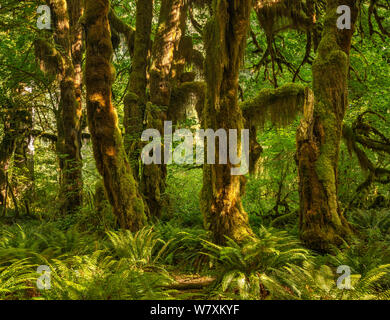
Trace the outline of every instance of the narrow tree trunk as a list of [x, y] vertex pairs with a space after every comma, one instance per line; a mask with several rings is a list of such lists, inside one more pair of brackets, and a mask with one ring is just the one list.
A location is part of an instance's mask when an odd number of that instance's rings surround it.
[[[168, 109], [171, 93], [170, 73], [174, 56], [174, 50], [181, 37], [180, 28], [180, 18], [183, 13], [183, 0], [162, 0], [159, 21], [159, 27], [154, 42], [152, 52], [152, 62], [150, 74], [150, 100], [153, 105], [158, 106], [155, 109], [151, 118], [147, 119], [147, 126], [163, 132], [163, 122], [167, 119]], [[144, 166], [141, 184], [141, 189], [147, 200], [151, 216], [158, 217], [161, 215], [161, 210], [164, 204], [165, 182], [167, 170], [164, 164], [158, 165], [153, 164]]]
[[114, 78], [114, 70], [111, 63], [113, 52], [108, 16], [109, 8], [109, 0], [86, 0], [86, 12], [82, 20], [86, 31], [87, 54], [86, 59], [86, 77], [88, 122], [92, 140], [95, 159], [98, 170], [103, 178], [106, 194], [121, 227], [135, 231], [141, 228], [146, 221], [143, 202], [138, 190], [125, 150], [121, 133], [118, 124], [118, 119], [116, 111], [112, 104], [111, 89]]
[[141, 146], [140, 141], [142, 132], [144, 128], [144, 120], [146, 100], [147, 74], [151, 43], [151, 27], [153, 15], [153, 0], [143, 0], [145, 1], [137, 0], [136, 27], [134, 45], [134, 50], [132, 62], [132, 71], [130, 75], [128, 92], [125, 98], [124, 105], [125, 146], [130, 160], [131, 165], [134, 171], [135, 178], [139, 180], [140, 171], [139, 164], [140, 152]]
[[318, 54], [313, 65], [313, 80], [314, 94], [305, 107], [305, 114], [297, 133], [297, 160], [299, 172], [300, 214], [300, 226], [301, 238], [310, 248], [322, 251], [328, 251], [331, 245], [340, 245], [347, 236], [351, 233], [351, 229], [341, 211], [337, 196], [337, 168], [338, 162], [343, 120], [348, 104], [348, 84], [349, 54], [353, 30], [339, 30], [336, 23], [338, 16], [336, 10], [339, 5], [349, 5], [352, 11], [352, 26], [356, 20], [358, 11], [354, 1], [328, 0], [323, 36], [318, 48]]
[[17, 126], [16, 111], [12, 109], [14, 107], [8, 104], [8, 110], [6, 110], [7, 113], [5, 118], [4, 129], [4, 135], [2, 140], [0, 144], [0, 200], [2, 205], [6, 207], [7, 201], [7, 188], [8, 184], [7, 179], [7, 175], [9, 168], [11, 159], [14, 153], [16, 147], [17, 133]]
[[60, 49], [63, 61], [63, 68], [59, 76], [60, 86], [60, 100], [57, 121], [58, 138], [57, 143], [57, 152], [59, 153], [60, 161], [59, 159], [61, 173], [60, 182], [60, 209], [61, 213], [70, 213], [75, 211], [82, 203], [82, 170], [81, 147], [81, 131], [80, 127], [81, 119], [81, 70], [82, 48], [81, 30], [78, 25], [78, 21], [82, 13], [82, 9], [80, 1], [70, 0], [50, 0], [50, 4], [52, 9], [53, 23], [55, 27], [54, 39], [56, 44]]
[[[33, 200], [34, 194], [34, 138], [31, 134], [33, 130], [33, 115], [34, 107], [25, 106], [24, 116], [21, 120], [20, 132], [21, 136], [18, 138], [18, 142], [15, 149], [14, 158], [14, 165], [15, 173], [12, 178], [12, 184], [14, 187], [14, 191], [16, 198], [29, 206]], [[26, 213], [30, 209], [26, 207]]]
[[[238, 76], [244, 53], [251, 8], [251, 0], [238, 1], [222, 0], [214, 0], [214, 17], [207, 23], [205, 35], [206, 60], [205, 71], [207, 83], [207, 97], [203, 117], [203, 127], [216, 130], [221, 128], [227, 130], [236, 128], [239, 134], [243, 128], [243, 120], [241, 109], [238, 104]], [[204, 165], [203, 186], [201, 194], [201, 208], [204, 214], [206, 227], [212, 231], [215, 243], [225, 243], [226, 236], [240, 242], [252, 234], [247, 215], [242, 206], [241, 197], [245, 177], [230, 174], [233, 166], [228, 159], [228, 164], [218, 164], [218, 156], [216, 156], [216, 165]], [[239, 142], [237, 148], [241, 148]]]

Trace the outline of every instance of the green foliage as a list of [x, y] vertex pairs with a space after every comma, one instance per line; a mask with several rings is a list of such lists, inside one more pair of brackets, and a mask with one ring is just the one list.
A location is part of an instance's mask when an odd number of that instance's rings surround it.
[[252, 298], [259, 299], [261, 296], [261, 279], [269, 274], [290, 264], [298, 264], [309, 259], [310, 255], [308, 251], [300, 246], [299, 242], [285, 232], [276, 230], [269, 228], [261, 227], [257, 237], [241, 245], [230, 239], [227, 242], [227, 246], [219, 246], [209, 242], [205, 242], [205, 247], [210, 253], [205, 253], [217, 262], [217, 271], [219, 275], [217, 282], [223, 293], [229, 291], [234, 293], [238, 291], [238, 297], [245, 299]]
[[366, 237], [370, 240], [382, 240], [389, 236], [390, 232], [390, 210], [386, 209], [378, 210], [379, 209], [365, 210], [357, 209], [350, 213], [350, 219], [352, 224], [368, 236]]
[[209, 268], [209, 258], [201, 253], [204, 247], [204, 241], [209, 240], [210, 236], [204, 229], [196, 228], [184, 228], [171, 222], [164, 224], [161, 223], [156, 226], [156, 230], [163, 239], [171, 239], [171, 241], [164, 256], [165, 263], [176, 266], [181, 270], [199, 272]]
[[169, 194], [170, 202], [170, 206], [162, 219], [171, 221], [174, 220], [179, 224], [188, 227], [198, 227], [203, 225], [203, 218], [199, 206], [199, 196], [202, 184], [202, 170], [190, 168], [187, 170], [179, 169], [176, 165], [171, 165], [168, 172], [166, 193]]
[[[65, 155], [57, 154], [56, 145], [59, 98], [58, 82], [52, 77], [42, 73], [34, 55], [34, 40], [50, 38], [54, 31], [36, 30], [37, 2], [2, 0], [0, 30], [0, 144], [5, 135], [7, 114], [19, 107], [33, 116], [33, 146], [34, 177], [28, 200], [29, 216], [24, 197], [18, 186], [25, 186], [26, 178], [12, 156], [8, 172], [11, 183], [15, 184], [15, 195], [21, 214], [20, 219], [15, 216], [15, 205], [9, 195], [6, 217], [0, 217], [0, 299], [147, 299], [222, 298], [245, 299], [390, 299], [390, 191], [388, 181], [375, 182], [361, 192], [354, 191], [368, 178], [368, 173], [361, 170], [355, 154], [349, 154], [347, 146], [341, 145], [338, 175], [338, 193], [340, 206], [355, 229], [354, 239], [341, 248], [334, 248], [332, 254], [318, 255], [304, 248], [298, 240], [299, 197], [295, 159], [296, 145], [295, 138], [299, 117], [288, 127], [277, 129], [267, 117], [262, 133], [258, 132], [257, 140], [263, 149], [256, 174], [248, 177], [242, 200], [253, 230], [258, 230], [254, 239], [240, 245], [229, 239], [225, 247], [211, 243], [209, 231], [205, 231], [199, 205], [199, 195], [202, 185], [202, 169], [191, 165], [181, 166], [173, 164], [168, 166], [167, 187], [162, 197], [169, 200], [161, 221], [136, 233], [117, 229], [115, 218], [107, 199], [96, 205], [95, 182], [101, 179], [97, 171], [90, 139], [84, 139], [82, 148], [84, 203], [78, 212], [58, 217], [60, 172], [58, 167], [59, 159]], [[312, 79], [312, 62], [317, 53], [313, 48], [305, 52], [307, 30], [286, 28], [274, 34], [270, 48], [266, 31], [252, 12], [245, 56], [239, 77], [241, 103], [253, 100], [258, 94], [294, 81], [297, 85], [310, 86]], [[370, 30], [366, 6], [363, 2], [359, 31], [354, 34], [350, 59], [349, 104], [344, 121], [351, 128], [359, 115], [369, 110], [382, 116], [370, 118], [369, 123], [388, 138], [390, 115], [390, 39]], [[193, 25], [185, 30], [197, 51], [183, 69], [196, 72], [196, 81], [204, 80], [203, 66], [204, 44], [201, 32], [210, 16], [208, 1], [197, 0], [192, 3]], [[122, 41], [116, 49], [113, 61], [117, 74], [112, 90], [113, 102], [117, 109], [120, 129], [123, 133], [124, 98], [128, 85], [133, 59]], [[191, 276], [211, 276], [216, 278], [214, 287], [191, 292], [169, 290], [173, 278], [185, 272]], [[109, 3], [120, 18], [130, 26], [135, 27], [136, 2], [114, 0]], [[352, 273], [352, 290], [337, 289], [337, 268], [342, 265], [350, 266]], [[48, 265], [51, 269], [51, 290], [37, 290], [37, 265]], [[374, 152], [368, 148], [365, 152], [374, 165], [386, 169], [390, 168], [390, 158], [386, 152]], [[273, 116], [281, 122], [294, 119], [295, 112], [283, 113], [290, 105], [286, 103]], [[375, 1], [384, 5], [376, 7], [383, 25], [388, 30], [390, 10], [386, 10], [384, 2]], [[161, 1], [154, 1], [152, 41], [157, 29]], [[323, 29], [323, 8], [318, 6], [317, 29]], [[198, 124], [192, 119], [185, 119], [182, 127], [194, 129]], [[85, 114], [82, 121], [83, 133], [88, 132]], [[176, 97], [170, 103], [177, 108], [180, 104]], [[311, 34], [311, 44], [320, 39]], [[372, 19], [373, 28], [378, 30], [378, 23]], [[276, 61], [272, 61], [270, 49], [274, 51]], [[368, 132], [366, 139], [374, 138]], [[260, 113], [251, 115], [264, 118]], [[18, 134], [13, 127], [9, 132]], [[359, 203], [352, 201], [357, 196]]]
[[[152, 228], [146, 228], [134, 234], [127, 231], [109, 232], [108, 239], [100, 239], [103, 243], [94, 242], [95, 235], [82, 233], [75, 228], [64, 231], [56, 228], [56, 224], [50, 223], [42, 226], [29, 225], [24, 228], [20, 227], [0, 228], [0, 256], [4, 266], [0, 266], [0, 297], [8, 297], [12, 298], [16, 295], [22, 299], [32, 296], [37, 299], [166, 299], [170, 297], [170, 290], [164, 289], [172, 280], [160, 263], [161, 257], [169, 243], [158, 238]], [[34, 270], [40, 264], [48, 265], [51, 270], [51, 288], [46, 290], [37, 290], [35, 285], [38, 275]]]
[[54, 260], [50, 266], [52, 271], [52, 288], [48, 290], [43, 291], [42, 298], [49, 299], [82, 300], [95, 300], [142, 299], [163, 299], [169, 298], [169, 294], [162, 291], [162, 286], [167, 284], [171, 281], [166, 275], [159, 273], [149, 273], [141, 270], [129, 260], [116, 260], [105, 252], [100, 250], [95, 252], [91, 255], [85, 256], [76, 256], [63, 261], [59, 260]]
[[115, 232], [111, 231], [107, 232], [110, 243], [109, 247], [116, 258], [124, 258], [131, 264], [139, 268], [154, 268], [158, 267], [161, 258], [169, 243], [157, 238], [156, 234], [153, 230], [153, 228], [144, 228], [134, 234], [127, 230]]
[[21, 259], [9, 265], [4, 265], [0, 266], [0, 299], [10, 299], [14, 298], [31, 287], [30, 283], [36, 280], [36, 275], [32, 271], [33, 264], [32, 266], [26, 259]]
[[[227, 246], [223, 247], [207, 242], [206, 247], [210, 255], [216, 262], [217, 282], [210, 296], [222, 298], [245, 299], [299, 299], [310, 300], [339, 299], [388, 299], [390, 285], [390, 267], [389, 260], [383, 252], [384, 248], [376, 249], [372, 247], [364, 248], [364, 244], [357, 244], [343, 250], [338, 250], [335, 255], [317, 256], [302, 248], [298, 242], [284, 232], [262, 227], [259, 234], [259, 238], [241, 245], [229, 240]], [[338, 288], [337, 281], [341, 274], [335, 273], [339, 266], [349, 266], [351, 271], [351, 288], [347, 289]]]
[[292, 299], [315, 300], [345, 299], [349, 300], [354, 299], [377, 299], [388, 294], [384, 291], [381, 292], [379, 282], [384, 276], [389, 274], [390, 269], [390, 265], [382, 265], [371, 270], [363, 276], [356, 274], [351, 275], [351, 289], [338, 289], [336, 280], [339, 276], [328, 265], [322, 265], [318, 266], [310, 262], [305, 262], [303, 266], [289, 265], [280, 270], [276, 270], [273, 277], [265, 279], [264, 283], [273, 299]]
[[0, 257], [2, 261], [12, 261], [18, 259], [30, 258], [31, 261], [42, 263], [53, 258], [68, 254], [79, 254], [88, 251], [91, 243], [91, 238], [81, 233], [74, 229], [70, 229], [65, 232], [55, 228], [52, 224], [37, 228], [26, 228], [25, 230], [19, 226], [12, 228], [0, 228]]
[[266, 131], [259, 136], [258, 141], [262, 144], [263, 152], [258, 167], [258, 174], [249, 178], [243, 197], [243, 203], [246, 210], [249, 214], [251, 224], [257, 227], [261, 225], [269, 225], [271, 221], [279, 216], [293, 212], [298, 208], [299, 200], [297, 185], [297, 175], [296, 166], [294, 162], [295, 146], [295, 132], [290, 128], [282, 128], [277, 130], [271, 125]]

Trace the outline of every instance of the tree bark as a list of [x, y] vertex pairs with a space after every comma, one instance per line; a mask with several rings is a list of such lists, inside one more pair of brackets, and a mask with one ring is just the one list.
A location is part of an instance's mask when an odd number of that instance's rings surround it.
[[72, 0], [50, 0], [50, 4], [52, 11], [53, 23], [55, 27], [54, 36], [54, 40], [61, 53], [63, 64], [59, 75], [60, 87], [60, 99], [57, 117], [57, 129], [58, 133], [57, 146], [57, 151], [59, 155], [60, 175], [60, 210], [62, 214], [75, 212], [82, 203], [82, 190], [83, 186], [82, 175], [81, 140], [81, 121], [82, 111], [81, 98], [82, 76], [81, 68], [82, 54], [82, 29], [78, 22], [83, 10], [80, 1]]
[[13, 110], [14, 106], [8, 105], [8, 109], [6, 112], [4, 127], [4, 135], [2, 140], [0, 144], [0, 197], [1, 205], [6, 206], [7, 204], [7, 186], [8, 184], [7, 179], [7, 175], [9, 168], [11, 159], [15, 151], [17, 138], [17, 134], [18, 120], [16, 116], [17, 111]]
[[130, 163], [134, 171], [135, 178], [139, 181], [140, 173], [139, 162], [141, 145], [140, 141], [144, 125], [144, 121], [146, 101], [147, 75], [151, 45], [151, 29], [153, 14], [153, 0], [147, 0], [145, 1], [137, 0], [136, 25], [136, 29], [134, 39], [134, 49], [132, 63], [132, 70], [130, 75], [128, 92], [124, 101], [124, 115], [125, 137], [125, 144], [126, 150], [129, 155]]
[[12, 184], [14, 187], [14, 193], [17, 199], [22, 200], [26, 208], [26, 213], [30, 213], [29, 206], [34, 198], [34, 143], [35, 137], [32, 135], [34, 123], [34, 108], [30, 106], [25, 106], [24, 116], [22, 119], [20, 126], [20, 137], [18, 137], [18, 142], [15, 149], [14, 156], [14, 165], [15, 173], [12, 178]]
[[[205, 71], [207, 86], [207, 96], [203, 116], [203, 127], [216, 130], [221, 128], [226, 130], [235, 129], [240, 133], [243, 128], [243, 117], [238, 102], [238, 76], [245, 48], [252, 0], [237, 1], [217, 0], [214, 3], [214, 15], [206, 26], [205, 38], [206, 58]], [[203, 185], [201, 193], [201, 208], [204, 215], [206, 228], [211, 230], [216, 243], [225, 243], [226, 236], [237, 241], [241, 241], [253, 234], [248, 221], [248, 217], [242, 206], [241, 197], [245, 181], [243, 176], [231, 175], [232, 164], [228, 160], [228, 164], [218, 164], [218, 155], [215, 165], [204, 165], [203, 180]], [[239, 142], [237, 148], [241, 148]]]
[[314, 95], [305, 106], [304, 117], [297, 132], [297, 160], [299, 176], [300, 211], [300, 237], [310, 248], [320, 251], [329, 251], [332, 245], [341, 245], [352, 231], [341, 211], [337, 196], [337, 169], [344, 116], [348, 105], [348, 84], [349, 54], [354, 28], [339, 30], [336, 23], [338, 16], [336, 10], [339, 5], [348, 5], [352, 12], [352, 25], [354, 26], [358, 12], [354, 1], [328, 0], [323, 34], [313, 66], [313, 81]]
[[86, 33], [87, 52], [86, 63], [87, 109], [89, 127], [91, 134], [95, 159], [98, 171], [102, 175], [106, 194], [121, 227], [136, 231], [140, 229], [146, 222], [143, 200], [139, 193], [125, 150], [121, 133], [118, 124], [118, 119], [116, 111], [112, 103], [111, 90], [114, 79], [114, 70], [111, 63], [113, 52], [108, 16], [109, 10], [109, 0], [86, 0], [86, 12], [82, 20]]
[[[174, 51], [182, 35], [180, 31], [181, 16], [185, 13], [183, 9], [184, 4], [184, 0], [162, 0], [159, 21], [159, 27], [153, 44], [152, 53], [152, 59], [150, 75], [150, 102], [155, 106], [150, 118], [147, 117], [147, 126], [163, 132], [163, 123], [167, 118], [172, 88], [171, 87], [171, 70], [174, 57]], [[141, 183], [141, 189], [147, 200], [151, 217], [160, 217], [166, 198], [164, 197], [165, 189], [167, 169], [165, 164], [152, 164], [143, 167]]]

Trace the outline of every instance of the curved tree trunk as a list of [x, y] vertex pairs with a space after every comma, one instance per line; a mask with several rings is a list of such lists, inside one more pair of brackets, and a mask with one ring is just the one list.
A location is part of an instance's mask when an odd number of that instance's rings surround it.
[[[221, 128], [226, 130], [235, 129], [240, 133], [243, 128], [243, 120], [241, 109], [238, 104], [238, 76], [245, 48], [252, 1], [248, 0], [240, 1], [214, 0], [214, 17], [207, 23], [205, 36], [206, 58], [205, 72], [207, 84], [207, 97], [202, 118], [203, 127], [217, 130]], [[206, 227], [212, 231], [215, 243], [224, 243], [227, 236], [239, 242], [252, 234], [248, 221], [248, 217], [242, 206], [241, 195], [245, 180], [243, 176], [231, 175], [232, 164], [228, 160], [228, 164], [218, 164], [218, 156], [216, 156], [216, 165], [204, 165], [203, 186], [201, 193], [201, 208], [204, 215]], [[237, 148], [241, 148], [239, 142]]]
[[108, 16], [109, 10], [109, 0], [86, 0], [86, 12], [82, 20], [86, 31], [87, 54], [86, 59], [86, 77], [88, 122], [92, 140], [95, 160], [99, 172], [102, 176], [107, 196], [110, 203], [121, 227], [136, 231], [140, 229], [146, 222], [143, 200], [138, 191], [125, 150], [121, 133], [118, 124], [117, 112], [112, 104], [111, 89], [114, 78], [114, 70], [111, 63], [113, 52]]
[[318, 48], [318, 53], [313, 65], [313, 78], [314, 96], [305, 107], [305, 114], [297, 133], [297, 160], [299, 172], [300, 214], [300, 226], [301, 238], [310, 248], [322, 251], [328, 251], [331, 245], [340, 245], [347, 236], [351, 233], [351, 229], [341, 211], [337, 196], [337, 170], [343, 120], [348, 104], [348, 86], [349, 54], [353, 29], [338, 30], [336, 22], [338, 17], [336, 10], [339, 5], [349, 5], [352, 12], [352, 25], [354, 25], [357, 18], [358, 11], [354, 1], [328, 0], [323, 36]]

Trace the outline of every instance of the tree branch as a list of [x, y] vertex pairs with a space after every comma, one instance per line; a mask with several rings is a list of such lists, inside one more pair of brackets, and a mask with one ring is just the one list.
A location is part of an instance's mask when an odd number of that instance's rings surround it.
[[291, 83], [275, 89], [263, 89], [255, 98], [247, 100], [241, 104], [244, 118], [252, 125], [259, 127], [264, 127], [265, 121], [269, 120], [276, 125], [283, 126], [289, 125], [296, 117], [297, 113], [302, 112], [305, 99], [305, 94], [306, 86], [299, 84]]

